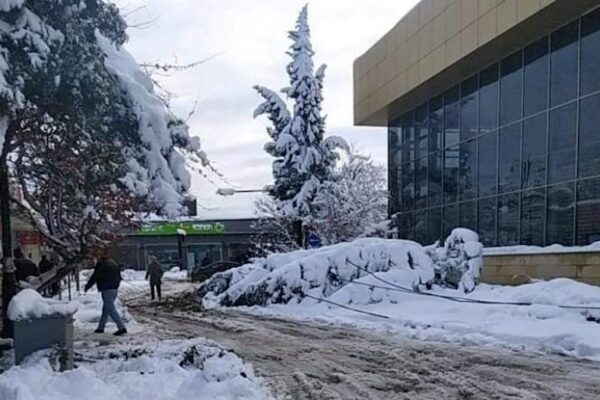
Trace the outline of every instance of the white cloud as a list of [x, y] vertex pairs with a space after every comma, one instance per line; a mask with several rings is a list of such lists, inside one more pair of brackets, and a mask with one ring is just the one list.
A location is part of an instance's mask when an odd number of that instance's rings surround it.
[[[271, 158], [263, 151], [267, 123], [265, 119], [253, 120], [252, 113], [261, 100], [252, 90], [252, 85], [259, 84], [277, 89], [287, 85], [285, 67], [289, 61], [287, 31], [293, 27], [298, 13], [306, 0], [118, 0], [117, 4], [127, 13], [140, 6], [144, 8], [128, 15], [127, 19], [133, 24], [156, 19], [149, 27], [131, 30], [128, 48], [140, 61], [172, 61], [176, 54], [179, 63], [187, 63], [220, 54], [201, 66], [161, 79], [161, 84], [176, 95], [172, 103], [175, 110], [181, 116], [187, 115], [197, 100], [198, 108], [190, 120], [192, 131], [201, 137], [204, 148], [223, 174], [238, 188], [258, 189], [271, 182]], [[328, 116], [328, 133], [343, 136], [382, 163], [386, 162], [386, 129], [353, 127], [352, 63], [394, 25], [418, 0], [380, 0], [368, 2], [361, 0], [316, 0], [310, 3], [309, 13], [316, 63], [328, 63], [324, 108]], [[241, 195], [224, 199], [216, 196], [216, 187], [195, 176], [193, 192], [206, 209], [199, 212], [206, 218], [252, 216], [253, 196]]]

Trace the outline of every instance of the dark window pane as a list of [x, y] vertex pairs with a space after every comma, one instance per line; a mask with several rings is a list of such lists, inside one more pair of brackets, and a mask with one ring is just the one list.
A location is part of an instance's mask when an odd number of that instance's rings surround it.
[[479, 138], [479, 146], [478, 169], [479, 172], [478, 187], [479, 196], [483, 196], [497, 193], [497, 131]]
[[498, 199], [498, 246], [510, 246], [519, 244], [519, 194], [509, 194], [511, 195], [500, 196]]
[[453, 146], [459, 142], [459, 117], [460, 113], [459, 96], [459, 87], [457, 86], [447, 91], [444, 95], [444, 141], [444, 147]]
[[479, 78], [477, 74], [475, 76], [465, 81], [461, 85], [461, 103], [460, 140], [462, 141], [478, 135], [478, 110], [479, 106], [478, 101], [478, 92]]
[[546, 244], [550, 245], [554, 244], [573, 245], [574, 233], [574, 204], [575, 200], [574, 191], [574, 185], [571, 183], [551, 187], [548, 189], [547, 212], [547, 237]]
[[444, 176], [443, 180], [444, 194], [444, 204], [450, 203], [458, 201], [458, 191], [459, 169], [459, 147], [458, 145], [445, 150], [444, 163]]
[[545, 189], [536, 189], [522, 192], [521, 217], [521, 244], [528, 245], [543, 246], [545, 233], [544, 222], [546, 215], [546, 200]]
[[550, 112], [549, 141], [548, 168], [548, 179], [550, 184], [571, 180], [575, 177], [576, 129], [576, 118], [577, 104], [570, 104]]
[[434, 209], [428, 209], [428, 243], [432, 244], [439, 240], [440, 241], [442, 240], [442, 236], [441, 232], [442, 226], [442, 208], [436, 208]]
[[582, 18], [581, 35], [581, 91], [582, 95], [588, 94], [600, 90], [600, 8]]
[[443, 228], [442, 235], [443, 233], [443, 238], [447, 238], [450, 234], [452, 230], [458, 227], [458, 205], [454, 205], [450, 206], [445, 206], [443, 209]]
[[402, 175], [401, 180], [401, 184], [399, 189], [401, 193], [401, 211], [403, 212], [410, 211], [414, 210], [415, 202], [415, 176], [414, 163], [409, 163], [404, 165], [403, 163], [401, 173]]
[[563, 103], [576, 97], [577, 93], [577, 79], [575, 79], [578, 73], [578, 38], [579, 22], [577, 21], [562, 28], [551, 35], [551, 77], [550, 81], [551, 85], [551, 106], [555, 106]]
[[443, 114], [443, 97], [440, 96], [430, 101], [429, 106], [429, 152], [431, 153], [439, 151], [443, 148], [443, 129], [444, 125]]
[[428, 157], [423, 157], [415, 162], [415, 174], [416, 178], [415, 193], [416, 209], [423, 209], [427, 208], [428, 184]]
[[415, 127], [416, 153], [415, 157], [417, 159], [428, 154], [428, 109], [427, 104], [418, 107], [415, 111]]
[[428, 178], [428, 206], [438, 206], [442, 204], [442, 188], [443, 166], [443, 161], [442, 152], [437, 152], [439, 153], [430, 154], [428, 158], [429, 158]]
[[486, 246], [496, 246], [496, 236], [497, 198], [490, 198], [479, 200], [478, 205], [478, 229], [480, 237], [480, 241]]
[[499, 140], [499, 165], [498, 169], [499, 181], [499, 193], [505, 193], [518, 190], [520, 189], [521, 163], [521, 124], [517, 123], [501, 130]]
[[496, 64], [480, 73], [480, 94], [479, 115], [480, 133], [486, 133], [495, 130], [498, 126], [498, 106], [499, 88], [498, 79], [499, 69], [498, 64]]
[[525, 64], [524, 71], [524, 114], [527, 116], [545, 110], [548, 106], [549, 63], [549, 47], [548, 36], [524, 49], [524, 60]]
[[540, 186], [546, 183], [547, 138], [547, 114], [545, 113], [524, 121], [523, 132], [522, 188], [530, 188]]
[[392, 215], [399, 211], [398, 206], [399, 202], [398, 193], [398, 171], [397, 154], [399, 153], [398, 138], [398, 129], [390, 126], [388, 130], [388, 182], [390, 197], [389, 205], [388, 209], [389, 215]]
[[427, 215], [427, 210], [423, 210], [415, 213], [415, 241], [423, 245], [427, 244], [427, 226], [428, 222]]
[[500, 108], [500, 125], [502, 126], [520, 119], [522, 115], [522, 52], [520, 51], [503, 60], [501, 63]]
[[406, 163], [411, 162], [415, 160], [415, 140], [414, 117], [414, 113], [411, 112], [406, 114], [402, 117], [402, 136], [403, 162]]
[[460, 200], [465, 200], [472, 199], [477, 197], [477, 139], [473, 139], [466, 142], [462, 142], [460, 145], [460, 175], [459, 186], [460, 194], [459, 196]]
[[471, 202], [461, 203], [459, 207], [459, 223], [460, 227], [466, 228], [477, 232], [477, 201], [469, 201]]
[[[581, 101], [580, 108], [579, 154], [579, 177], [581, 178], [600, 175], [600, 95], [596, 95]], [[600, 69], [596, 72], [600, 75]]]
[[580, 182], [578, 187], [577, 218], [577, 245], [588, 245], [595, 242], [600, 241], [600, 177], [595, 179], [585, 180]]
[[399, 219], [400, 224], [399, 227], [399, 238], [409, 240], [414, 240], [415, 236], [415, 213], [406, 213], [404, 214], [400, 214]]

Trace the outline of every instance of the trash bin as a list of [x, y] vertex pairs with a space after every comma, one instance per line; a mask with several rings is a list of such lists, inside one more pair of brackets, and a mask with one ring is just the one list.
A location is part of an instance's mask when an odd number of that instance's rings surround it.
[[56, 346], [60, 349], [59, 359], [61, 370], [73, 369], [73, 315], [54, 314], [37, 318], [18, 320], [14, 322], [14, 342], [15, 362], [17, 365], [21, 363], [25, 357], [37, 351], [52, 348]]
[[14, 329], [14, 338], [13, 343], [15, 354], [15, 363], [19, 364], [29, 355], [37, 351], [57, 347], [59, 351], [58, 358], [61, 370], [73, 369], [73, 317], [77, 310], [77, 304], [44, 298], [37, 292], [31, 289], [24, 289], [13, 298], [8, 308], [8, 316], [13, 321]]

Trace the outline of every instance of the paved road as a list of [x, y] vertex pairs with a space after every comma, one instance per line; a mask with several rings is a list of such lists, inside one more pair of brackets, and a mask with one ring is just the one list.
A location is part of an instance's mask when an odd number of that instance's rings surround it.
[[138, 321], [151, 329], [162, 338], [205, 337], [217, 341], [252, 364], [258, 373], [267, 379], [279, 399], [307, 400], [433, 399], [437, 400], [450, 399], [486, 400], [497, 399], [553, 399], [600, 400], [600, 364], [557, 357], [543, 357], [530, 354], [516, 354], [499, 350], [396, 339], [354, 329], [317, 325], [273, 318], [257, 317], [237, 312], [202, 311], [185, 302], [173, 303], [158, 307], [148, 307], [134, 302], [129, 303], [130, 311]]

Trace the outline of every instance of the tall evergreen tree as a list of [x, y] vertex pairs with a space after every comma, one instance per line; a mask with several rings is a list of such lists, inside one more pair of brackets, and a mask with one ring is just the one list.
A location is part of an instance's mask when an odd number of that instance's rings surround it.
[[290, 85], [281, 91], [293, 102], [293, 109], [289, 111], [284, 100], [274, 92], [259, 86], [255, 88], [266, 101], [255, 111], [255, 116], [267, 114], [274, 125], [267, 130], [272, 140], [265, 146], [266, 151], [275, 158], [273, 165], [274, 184], [269, 189], [269, 193], [280, 203], [284, 213], [301, 218], [309, 217], [313, 211], [313, 201], [322, 183], [331, 180], [333, 168], [339, 158], [335, 151], [336, 147], [347, 147], [343, 139], [336, 137], [325, 138], [325, 118], [322, 114], [323, 84], [326, 66], [322, 65], [315, 71], [313, 60], [314, 53], [310, 38], [310, 30], [308, 22], [308, 9], [306, 5], [299, 15], [295, 29], [289, 33], [289, 37], [293, 42], [288, 53], [292, 59], [287, 68]]

